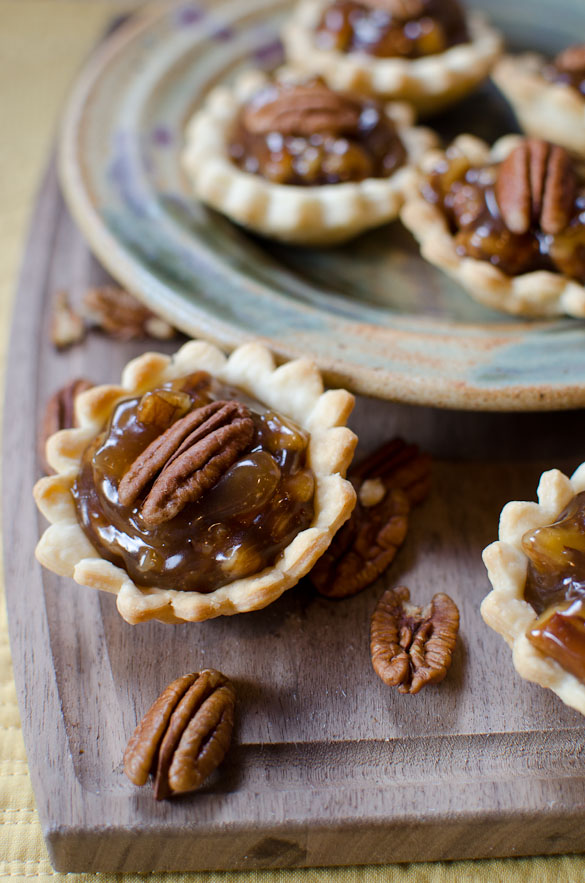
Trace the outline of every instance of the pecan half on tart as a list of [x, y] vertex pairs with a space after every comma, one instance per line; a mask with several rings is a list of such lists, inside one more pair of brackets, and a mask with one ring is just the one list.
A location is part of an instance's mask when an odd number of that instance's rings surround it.
[[470, 92], [487, 77], [502, 48], [502, 37], [478, 13], [466, 14], [458, 0], [300, 0], [291, 19], [284, 27], [282, 33], [288, 61], [301, 70], [322, 76], [334, 89], [354, 90], [386, 99], [408, 101], [423, 113], [433, 113], [458, 100]]
[[585, 463], [569, 478], [556, 469], [543, 473], [538, 488], [538, 502], [510, 502], [503, 508], [500, 519], [499, 539], [484, 550], [483, 557], [493, 589], [482, 603], [481, 612], [484, 621], [504, 638], [512, 649], [514, 666], [522, 677], [551, 689], [568, 705], [585, 714]]
[[412, 111], [404, 105], [383, 106], [376, 101], [330, 90], [320, 79], [281, 74], [281, 80], [271, 79], [259, 72], [248, 72], [238, 79], [232, 91], [222, 86], [211, 92], [205, 105], [192, 119], [187, 128], [183, 165], [199, 198], [240, 224], [267, 237], [304, 245], [328, 244], [344, 241], [369, 228], [381, 225], [396, 218], [403, 202], [405, 185], [413, 173], [412, 167], [437, 140], [429, 130], [412, 127]]
[[509, 136], [501, 139], [490, 149], [486, 143], [466, 134], [458, 138], [446, 152], [430, 152], [423, 161], [421, 178], [409, 194], [401, 213], [401, 220], [419, 241], [422, 255], [460, 283], [475, 300], [507, 313], [528, 316], [585, 315], [585, 170], [562, 147], [540, 140]]
[[76, 398], [77, 428], [59, 431], [47, 441], [47, 459], [57, 474], [41, 479], [34, 488], [37, 505], [51, 523], [36, 548], [37, 560], [56, 573], [73, 577], [78, 583], [116, 593], [119, 613], [131, 624], [155, 618], [165, 622], [195, 621], [264, 607], [300, 580], [322, 554], [355, 505], [355, 492], [344, 476], [355, 448], [356, 436], [344, 425], [353, 405], [353, 397], [343, 390], [324, 391], [320, 375], [313, 363], [301, 359], [276, 367], [270, 352], [258, 344], [241, 345], [228, 359], [211, 344], [195, 341], [184, 345], [173, 358], [148, 352], [125, 367], [121, 386], [96, 386]]
[[544, 138], [565, 147], [576, 154], [585, 157], [585, 44], [570, 47], [562, 52], [551, 62], [539, 55], [531, 54], [516, 56], [504, 56], [495, 67], [492, 76], [494, 81], [511, 105], [522, 129], [532, 137]]

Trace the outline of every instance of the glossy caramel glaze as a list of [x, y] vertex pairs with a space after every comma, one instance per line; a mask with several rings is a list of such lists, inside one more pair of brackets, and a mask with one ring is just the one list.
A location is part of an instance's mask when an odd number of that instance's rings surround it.
[[525, 597], [534, 608], [537, 613], [541, 614], [552, 606], [577, 599], [585, 599], [585, 491], [574, 497], [555, 523], [538, 528], [525, 534], [522, 540], [522, 547], [529, 559], [525, 592]]
[[553, 658], [566, 670], [585, 683], [585, 602], [580, 599], [544, 614], [528, 634], [528, 638], [534, 646], [547, 656]]
[[[122, 401], [115, 409], [107, 427], [86, 451], [73, 491], [80, 525], [101, 556], [125, 569], [137, 585], [208, 593], [239, 578], [260, 572], [271, 564], [299, 532], [309, 526], [313, 517], [314, 475], [306, 464], [308, 435], [293, 422], [275, 413], [238, 389], [224, 385], [203, 371], [165, 385], [142, 396]], [[141, 506], [148, 488], [132, 506], [122, 506], [118, 497], [118, 484], [138, 455], [167, 428], [190, 411], [217, 400], [236, 400], [246, 405], [252, 414], [255, 435], [247, 449], [210, 490], [194, 503], [187, 504], [176, 517], [149, 529], [141, 516]]]
[[444, 160], [436, 166], [423, 186], [423, 195], [428, 201], [441, 207], [446, 216], [455, 240], [456, 251], [462, 257], [488, 261], [507, 275], [514, 276], [538, 270], [558, 272], [585, 284], [585, 189], [581, 187], [575, 200], [570, 223], [561, 233], [551, 236], [534, 226], [525, 234], [513, 234], [505, 225], [500, 213], [494, 190], [498, 169], [498, 164], [474, 167], [456, 149], [450, 148]]
[[[322, 126], [307, 134], [307, 115], [300, 109], [298, 113], [299, 127], [297, 131], [280, 132], [277, 127], [268, 132], [252, 132], [246, 125], [246, 116], [255, 101], [260, 107], [262, 102], [282, 105], [289, 95], [294, 102], [296, 87], [286, 84], [272, 84], [262, 91], [240, 114], [229, 145], [229, 153], [233, 162], [246, 172], [260, 175], [277, 184], [308, 186], [331, 184], [390, 176], [406, 162], [406, 151], [393, 123], [378, 102], [347, 95], [339, 96], [349, 122], [341, 125], [331, 114], [331, 126]], [[308, 86], [320, 91], [324, 89], [324, 84], [317, 80]]]
[[381, 58], [395, 57], [414, 58], [441, 53], [453, 45], [468, 42], [469, 36], [463, 12], [457, 0], [421, 0], [413, 5], [411, 17], [391, 11], [392, 3], [360, 3], [355, 0], [337, 0], [324, 11], [315, 34], [316, 45], [322, 50], [334, 50], [345, 53], [358, 52]]
[[585, 683], [585, 491], [574, 497], [555, 523], [538, 528], [525, 534], [522, 540], [522, 546], [529, 559], [525, 589], [525, 598], [540, 616], [535, 625], [528, 633], [528, 638], [541, 652], [557, 661], [566, 670]]

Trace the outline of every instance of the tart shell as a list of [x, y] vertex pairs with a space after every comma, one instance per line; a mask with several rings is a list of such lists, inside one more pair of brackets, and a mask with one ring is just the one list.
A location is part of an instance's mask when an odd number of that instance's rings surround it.
[[580, 156], [585, 158], [585, 98], [569, 85], [549, 81], [541, 73], [545, 61], [542, 57], [532, 54], [518, 56], [504, 56], [493, 69], [492, 78], [512, 107], [522, 129], [530, 136], [545, 139], [560, 145]]
[[[326, 245], [346, 241], [367, 229], [381, 225], [396, 218], [404, 201], [404, 191], [413, 173], [411, 166], [403, 167], [387, 178], [369, 178], [359, 182], [347, 182], [330, 185], [304, 186], [275, 184], [261, 176], [241, 170], [228, 156], [228, 144], [230, 135], [241, 107], [261, 88], [269, 82], [268, 75], [258, 71], [250, 71], [239, 77], [232, 89], [218, 87], [210, 93], [204, 107], [195, 114], [188, 124], [182, 163], [198, 198], [238, 223], [268, 237], [300, 245]], [[426, 151], [437, 145], [437, 137], [429, 129], [413, 128], [413, 112], [405, 105], [388, 105], [386, 111], [396, 125], [407, 152], [409, 164], [417, 164]], [[284, 69], [279, 75], [291, 81], [307, 78]]]
[[435, 113], [465, 96], [485, 79], [502, 51], [503, 41], [501, 35], [489, 25], [481, 14], [473, 13], [468, 16], [468, 27], [471, 38], [470, 42], [451, 47], [442, 53], [414, 59], [394, 58], [379, 58], [357, 52], [348, 53], [317, 48], [314, 38], [315, 30], [330, 0], [301, 0], [282, 32], [282, 37], [289, 62], [303, 71], [321, 75], [332, 89], [353, 90], [381, 98], [409, 102], [423, 114]]
[[564, 670], [557, 662], [541, 653], [525, 636], [537, 620], [537, 613], [524, 598], [528, 559], [522, 548], [521, 541], [525, 532], [553, 523], [575, 495], [585, 490], [585, 463], [569, 478], [557, 469], [543, 473], [538, 488], [538, 503], [513, 501], [507, 504], [500, 515], [499, 539], [484, 550], [483, 557], [493, 589], [482, 602], [481, 614], [486, 624], [503, 637], [512, 649], [514, 666], [521, 677], [550, 689], [567, 705], [585, 715], [585, 686], [573, 675]]
[[[420, 180], [410, 183], [406, 201], [401, 212], [401, 220], [419, 243], [422, 256], [454, 279], [477, 301], [491, 308], [514, 315], [537, 317], [568, 315], [580, 318], [585, 317], [585, 287], [560, 273], [537, 271], [510, 277], [490, 263], [459, 255], [445, 215], [439, 207], [428, 202], [420, 193]], [[490, 150], [489, 145], [472, 135], [461, 135], [452, 144], [467, 157], [474, 166], [503, 161], [521, 140], [521, 136], [511, 135], [499, 139]], [[429, 151], [420, 165], [422, 174], [429, 173], [446, 155], [440, 151]]]
[[[259, 609], [271, 603], [307, 573], [329, 545], [336, 531], [348, 519], [355, 504], [355, 491], [345, 476], [358, 438], [344, 425], [353, 407], [354, 397], [344, 390], [324, 391], [320, 374], [313, 363], [303, 358], [277, 367], [269, 350], [254, 342], [239, 347], [227, 358], [214, 346], [198, 340], [185, 344], [173, 358], [149, 352], [129, 363], [124, 370], [120, 386], [96, 386], [76, 398], [77, 429], [65, 429], [48, 438], [46, 458], [57, 474], [40, 479], [33, 490], [37, 506], [50, 523], [36, 547], [38, 562], [59, 575], [71, 577], [80, 584], [116, 594], [119, 613], [130, 624], [156, 619], [168, 623], [195, 621]], [[198, 370], [205, 370], [226, 383], [236, 386], [292, 419], [309, 432], [308, 463], [316, 476], [315, 509], [312, 523], [283, 550], [274, 565], [253, 576], [240, 579], [207, 594], [158, 588], [144, 588], [135, 584], [124, 569], [102, 559], [79, 526], [71, 490], [87, 445], [101, 432], [117, 402]]]

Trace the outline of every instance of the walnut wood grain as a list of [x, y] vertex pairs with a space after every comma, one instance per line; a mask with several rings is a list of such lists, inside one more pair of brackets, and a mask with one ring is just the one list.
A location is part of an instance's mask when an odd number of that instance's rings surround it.
[[[117, 615], [114, 599], [42, 571], [32, 555], [42, 524], [32, 502], [31, 487], [40, 470], [35, 449], [36, 427], [50, 393], [74, 377], [116, 382], [123, 363], [149, 346], [145, 342], [119, 343], [92, 333], [81, 346], [57, 355], [48, 343], [49, 311], [52, 294], [65, 287], [76, 304], [88, 287], [106, 281], [64, 209], [51, 166], [41, 192], [25, 254], [14, 319], [4, 421], [4, 541], [9, 625], [26, 747], [40, 816], [52, 861], [60, 871], [145, 871], [304, 866], [570, 852], [585, 850], [585, 721], [548, 692], [519, 680], [504, 642], [482, 624], [478, 607], [489, 586], [479, 553], [496, 535], [499, 509], [509, 498], [532, 499], [541, 469], [557, 466], [571, 470], [582, 460], [583, 412], [531, 415], [453, 413], [360, 399], [353, 420], [365, 451], [398, 434], [432, 453], [436, 461], [432, 494], [413, 514], [410, 532], [388, 575], [361, 595], [336, 603], [320, 597], [305, 583], [263, 611], [198, 624], [129, 626]], [[165, 685], [182, 673], [218, 667], [237, 684], [239, 712], [233, 752], [199, 793], [162, 805], [154, 800], [149, 786], [138, 790], [127, 781], [122, 768], [123, 749], [137, 722]], [[440, 590], [452, 596], [461, 610], [461, 639], [446, 681], [411, 698], [384, 686], [371, 669], [368, 641], [370, 615], [385, 586], [405, 583], [422, 605]]]

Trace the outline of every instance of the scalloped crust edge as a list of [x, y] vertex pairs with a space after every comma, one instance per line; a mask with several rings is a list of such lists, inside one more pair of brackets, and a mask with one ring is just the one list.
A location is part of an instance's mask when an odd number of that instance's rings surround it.
[[[270, 79], [261, 71], [247, 71], [237, 79], [232, 89], [220, 86], [210, 92], [203, 107], [192, 117], [187, 126], [185, 147], [182, 156], [182, 164], [198, 198], [238, 223], [269, 237], [296, 244], [321, 245], [343, 242], [370, 228], [386, 223], [396, 218], [404, 201], [404, 193], [413, 171], [410, 165], [399, 169], [388, 178], [370, 178], [362, 181], [310, 187], [275, 184], [260, 176], [243, 171], [232, 162], [227, 151], [227, 141], [236, 117], [242, 105]], [[437, 136], [428, 129], [412, 126], [412, 111], [404, 105], [389, 105], [384, 109], [396, 124], [407, 151], [409, 164], [416, 165], [426, 152], [438, 144]], [[291, 81], [306, 79], [304, 75], [286, 68], [279, 71], [279, 78]]]
[[322, 76], [333, 89], [352, 90], [382, 98], [409, 102], [424, 114], [436, 113], [465, 96], [488, 76], [503, 47], [503, 38], [479, 13], [468, 14], [468, 25], [472, 42], [454, 46], [440, 54], [411, 60], [398, 58], [380, 59], [361, 53], [342, 53], [336, 50], [320, 50], [314, 43], [314, 31], [329, 0], [301, 0], [289, 22], [283, 27], [282, 36], [288, 60], [298, 68]]
[[585, 715], [585, 686], [574, 676], [566, 671], [554, 660], [544, 655], [531, 644], [526, 635], [538, 616], [524, 596], [528, 560], [521, 546], [522, 536], [528, 531], [553, 522], [576, 494], [585, 490], [585, 462], [569, 478], [556, 468], [542, 474], [538, 488], [538, 503], [512, 501], [505, 506], [500, 516], [499, 539], [483, 550], [483, 558], [493, 590], [483, 599], [480, 610], [485, 623], [504, 638], [513, 651], [513, 664], [521, 677], [551, 690], [567, 705]]
[[[580, 318], [585, 317], [585, 287], [561, 274], [545, 271], [532, 272], [513, 277], [508, 276], [488, 262], [462, 257], [456, 253], [454, 238], [450, 231], [445, 217], [440, 208], [426, 201], [420, 191], [421, 175], [430, 172], [445, 155], [443, 151], [429, 151], [423, 159], [418, 180], [410, 182], [406, 200], [401, 212], [401, 220], [420, 244], [421, 255], [428, 261], [441, 269], [460, 284], [473, 299], [489, 307], [509, 314], [533, 317], [568, 315]], [[522, 139], [521, 135], [509, 135], [499, 139], [490, 150], [489, 145], [474, 136], [465, 134], [455, 139], [453, 144], [476, 165], [502, 161]]]
[[[344, 425], [353, 407], [354, 397], [344, 390], [324, 390], [320, 374], [313, 362], [302, 358], [277, 367], [270, 351], [255, 342], [238, 347], [228, 358], [213, 345], [200, 341], [187, 342], [173, 357], [148, 352], [126, 365], [120, 386], [97, 386], [80, 395], [76, 401], [76, 416], [79, 428], [62, 430], [50, 437], [47, 443], [47, 459], [57, 474], [40, 479], [34, 487], [35, 502], [50, 524], [37, 544], [36, 557], [41, 564], [59, 575], [72, 577], [79, 584], [115, 593], [120, 614], [130, 624], [156, 619], [168, 623], [195, 621], [259, 609], [275, 600], [304, 576], [327, 548], [339, 527], [349, 518], [355, 504], [355, 490], [344, 477], [353, 456], [358, 437]], [[87, 444], [100, 432], [118, 401], [197, 370], [206, 370], [225, 382], [240, 387], [267, 405], [286, 414], [310, 432], [308, 461], [316, 476], [315, 513], [311, 526], [300, 533], [283, 551], [274, 565], [251, 577], [240, 579], [207, 594], [136, 586], [125, 571], [100, 557], [78, 525], [71, 489]]]
[[541, 56], [529, 54], [518, 56], [507, 55], [500, 59], [492, 72], [492, 79], [511, 105], [522, 129], [530, 136], [545, 139], [561, 145], [580, 156], [585, 158], [585, 98], [570, 86], [548, 81], [540, 72], [545, 61]]

